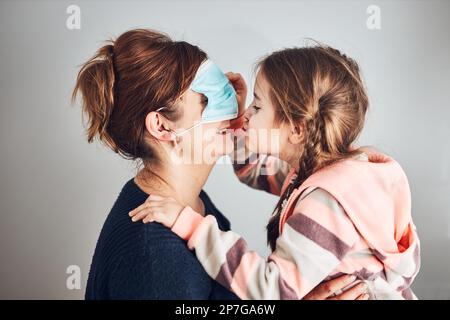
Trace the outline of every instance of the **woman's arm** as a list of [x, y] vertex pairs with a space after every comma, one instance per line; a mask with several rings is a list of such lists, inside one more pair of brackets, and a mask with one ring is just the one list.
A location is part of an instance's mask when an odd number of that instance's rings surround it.
[[[185, 243], [161, 225], [147, 225], [149, 231], [144, 240], [146, 249], [141, 252], [128, 255], [122, 258], [112, 269], [108, 283], [108, 299], [186, 299], [207, 300], [211, 298], [213, 288], [211, 279], [194, 255], [186, 247]], [[164, 235], [163, 242], [160, 235]]]
[[329, 194], [325, 194], [329, 203], [323, 201], [325, 191], [318, 189], [321, 193], [314, 191], [296, 205], [293, 213], [287, 220], [277, 241], [275, 251], [267, 258], [260, 257], [255, 251], [248, 250], [245, 240], [233, 231], [223, 232], [218, 228], [217, 222], [213, 216], [204, 217], [188, 207], [182, 208], [172, 199], [155, 196], [149, 202], [130, 213], [134, 221], [144, 218], [144, 222], [154, 221], [162, 223], [188, 242], [188, 247], [195, 252], [200, 262], [211, 277], [234, 292], [242, 299], [301, 299], [333, 272], [351, 248], [358, 237], [357, 232], [341, 207]]

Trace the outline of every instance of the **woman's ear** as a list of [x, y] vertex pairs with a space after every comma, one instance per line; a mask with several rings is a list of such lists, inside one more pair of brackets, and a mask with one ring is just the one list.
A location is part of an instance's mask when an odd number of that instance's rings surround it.
[[292, 144], [300, 144], [303, 140], [303, 135], [304, 131], [303, 126], [299, 125], [291, 125], [290, 132], [288, 139]]
[[172, 141], [176, 139], [176, 137], [174, 133], [169, 130], [171, 129], [166, 129], [167, 121], [163, 116], [157, 112], [151, 112], [147, 114], [145, 121], [146, 130], [150, 133], [150, 135], [159, 140], [166, 141]]

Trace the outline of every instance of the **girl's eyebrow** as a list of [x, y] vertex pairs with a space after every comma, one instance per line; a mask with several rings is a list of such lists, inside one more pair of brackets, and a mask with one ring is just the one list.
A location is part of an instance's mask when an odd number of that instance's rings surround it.
[[254, 97], [258, 100], [260, 100], [259, 96], [254, 92], [253, 93]]

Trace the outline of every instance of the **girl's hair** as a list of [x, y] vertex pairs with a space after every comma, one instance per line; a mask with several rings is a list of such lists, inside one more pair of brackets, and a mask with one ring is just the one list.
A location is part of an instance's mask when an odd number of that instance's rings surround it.
[[368, 106], [368, 100], [357, 63], [337, 50], [324, 45], [316, 45], [311, 47], [291, 48], [275, 52], [264, 58], [258, 65], [261, 73], [270, 85], [270, 98], [276, 109], [275, 118], [277, 122], [288, 122], [297, 128], [302, 128], [304, 133], [298, 174], [280, 197], [273, 214], [267, 226], [267, 239], [271, 249], [275, 250], [276, 241], [279, 236], [279, 229], [280, 217], [284, 201], [288, 199], [294, 189], [298, 188], [308, 177], [316, 171], [335, 162], [355, 155], [361, 152], [356, 149], [352, 149], [351, 145], [358, 137], [363, 127], [365, 116]]
[[96, 137], [117, 153], [128, 159], [138, 159], [147, 160], [154, 159], [155, 155], [145, 138], [145, 119], [148, 113], [161, 107], [165, 107], [164, 112], [168, 119], [175, 121], [181, 116], [179, 109], [175, 107], [175, 102], [188, 87], [193, 80], [200, 65], [208, 56], [198, 47], [183, 41], [173, 41], [168, 36], [155, 31], [144, 29], [136, 29], [125, 32], [115, 40], [109, 40], [107, 44], [100, 48], [94, 56], [81, 66], [72, 95], [72, 103], [76, 98], [77, 94], [81, 92], [83, 114], [87, 116], [87, 141], [92, 142]]

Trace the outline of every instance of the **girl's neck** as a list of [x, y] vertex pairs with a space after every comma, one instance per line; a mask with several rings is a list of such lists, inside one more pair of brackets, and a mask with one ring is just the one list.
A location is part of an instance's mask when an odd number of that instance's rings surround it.
[[208, 164], [179, 164], [175, 165], [165, 165], [146, 167], [139, 172], [135, 178], [136, 184], [145, 192], [149, 194], [156, 194], [165, 197], [171, 197], [175, 199], [182, 205], [191, 207], [198, 212], [204, 214], [204, 207], [199, 195], [209, 176], [213, 166]]
[[299, 170], [299, 156], [296, 154], [294, 155], [281, 160], [283, 160], [286, 161], [292, 169], [294, 169], [297, 174], [298, 174]]

